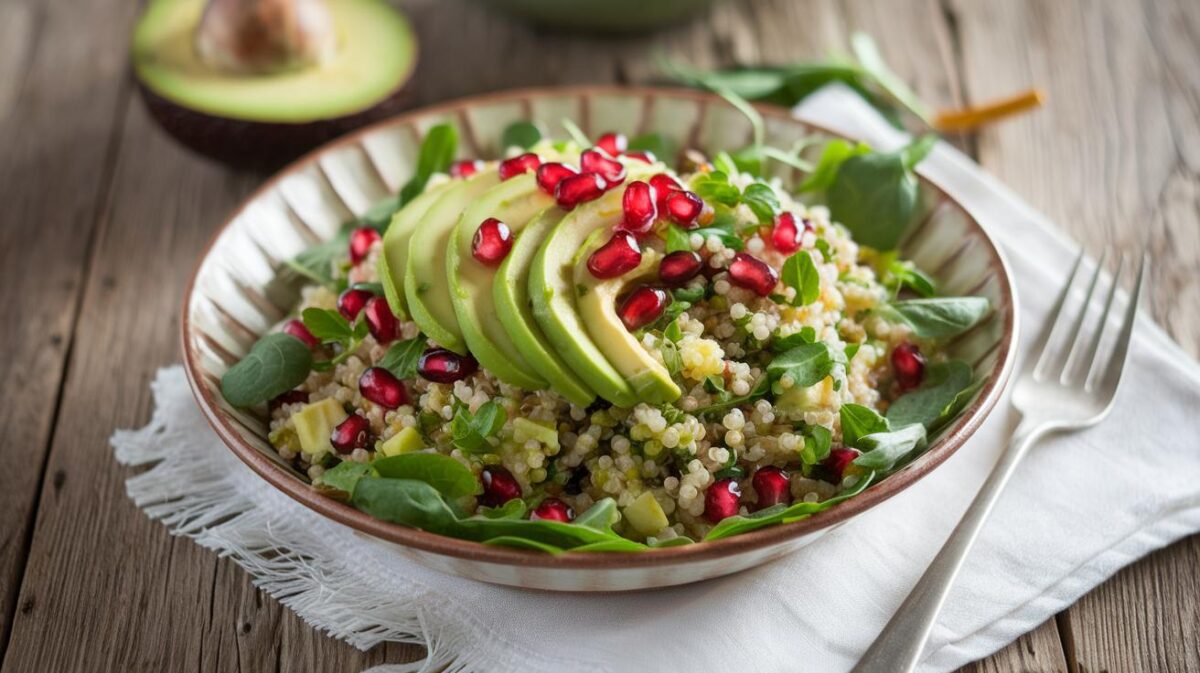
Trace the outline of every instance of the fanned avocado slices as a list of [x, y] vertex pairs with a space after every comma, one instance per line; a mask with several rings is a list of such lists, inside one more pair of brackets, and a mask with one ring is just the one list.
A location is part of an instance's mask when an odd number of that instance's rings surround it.
[[[528, 285], [535, 319], [552, 346], [577, 375], [597, 394], [619, 407], [633, 407], [639, 400], [637, 394], [622, 374], [613, 365], [594, 341], [578, 311], [574, 272], [574, 266], [580, 251], [594, 231], [612, 227], [621, 217], [624, 187], [611, 190], [596, 200], [578, 207], [562, 219], [546, 237], [534, 258], [529, 272]], [[632, 166], [626, 182], [640, 179], [648, 174], [644, 169], [635, 174]]]
[[491, 288], [496, 314], [512, 342], [517, 346], [525, 359], [550, 385], [554, 390], [579, 407], [588, 407], [596, 397], [595, 392], [575, 374], [550, 343], [534, 317], [529, 290], [530, 267], [545, 237], [567, 213], [553, 206], [544, 210], [526, 225], [515, 241], [512, 249], [497, 271]]
[[505, 382], [528, 390], [544, 388], [548, 381], [523, 355], [522, 350], [510, 337], [499, 316], [499, 309], [492, 296], [492, 285], [498, 270], [481, 262], [472, 255], [472, 241], [481, 223], [489, 218], [495, 218], [506, 224], [514, 235], [523, 230], [528, 222], [541, 212], [554, 205], [554, 199], [539, 188], [532, 172], [510, 178], [491, 188], [467, 207], [455, 228], [446, 251], [446, 269], [454, 312], [468, 348], [481, 365]]
[[497, 170], [490, 169], [453, 184], [441, 194], [421, 219], [409, 242], [409, 251], [402, 285], [410, 315], [425, 335], [440, 346], [460, 354], [466, 354], [468, 350], [451, 299], [451, 291], [446, 267], [447, 259], [446, 250], [455, 226], [464, 210], [484, 193], [501, 182]]
[[393, 312], [402, 317], [407, 315], [407, 303], [403, 289], [403, 276], [406, 268], [410, 240], [415, 229], [431, 206], [452, 183], [444, 183], [429, 188], [394, 214], [383, 238], [384, 249], [378, 260], [378, 275], [385, 292], [388, 303]]
[[638, 267], [618, 278], [603, 280], [595, 278], [587, 268], [588, 256], [607, 241], [604, 228], [617, 222], [610, 219], [595, 230], [600, 235], [594, 236], [580, 251], [574, 272], [577, 311], [594, 343], [630, 386], [639, 400], [654, 404], [671, 403], [682, 394], [665, 367], [649, 354], [625, 326], [616, 311], [617, 299], [627, 287], [643, 279], [656, 277], [661, 254], [646, 248]]

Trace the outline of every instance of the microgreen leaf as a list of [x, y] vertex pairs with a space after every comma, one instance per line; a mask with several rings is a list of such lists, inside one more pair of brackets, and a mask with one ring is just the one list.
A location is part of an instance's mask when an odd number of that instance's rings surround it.
[[399, 379], [403, 380], [412, 378], [416, 373], [419, 360], [426, 347], [426, 339], [423, 334], [411, 339], [393, 343], [378, 365], [388, 370]]
[[895, 430], [874, 433], [858, 438], [858, 446], [865, 451], [852, 462], [858, 466], [883, 472], [889, 471], [899, 462], [909, 455], [925, 441], [926, 435], [925, 427], [918, 423], [914, 423]]
[[528, 149], [540, 141], [544, 135], [541, 129], [537, 124], [527, 121], [517, 121], [508, 125], [501, 134], [501, 149], [516, 147], [522, 149]]
[[418, 155], [416, 170], [414, 174], [400, 191], [396, 205], [397, 210], [417, 196], [423, 191], [430, 177], [435, 173], [443, 173], [447, 171], [457, 151], [458, 136], [454, 126], [443, 123], [431, 127], [422, 142]]
[[486, 440], [497, 433], [503, 426], [507, 419], [507, 414], [503, 407], [492, 401], [488, 401], [479, 407], [473, 415], [466, 407], [460, 407], [451, 422], [452, 442], [456, 447], [471, 453], [485, 452], [490, 446]]
[[775, 381], [785, 374], [791, 376], [796, 387], [806, 387], [814, 385], [829, 376], [837, 362], [830, 347], [824, 342], [816, 342], [799, 346], [776, 356], [767, 366], [767, 371]]
[[668, 254], [672, 252], [691, 250], [690, 238], [689, 233], [676, 225], [672, 224], [667, 227], [665, 242], [666, 242], [665, 251]]
[[843, 162], [852, 157], [868, 153], [871, 149], [864, 143], [860, 142], [853, 144], [843, 139], [832, 139], [824, 146], [816, 167], [800, 184], [798, 188], [800, 192], [827, 190], [832, 185], [837, 173]]
[[291, 335], [280, 333], [272, 333], [258, 340], [244, 358], [226, 371], [221, 380], [221, 391], [226, 400], [235, 407], [248, 407], [271, 399], [294, 388], [304, 382], [312, 368], [312, 355], [309, 347]]
[[883, 312], [895, 315], [909, 326], [918, 337], [936, 339], [949, 337], [963, 333], [978, 323], [990, 311], [990, 302], [984, 297], [944, 297], [915, 299], [893, 302]]
[[727, 174], [721, 171], [714, 171], [707, 173], [698, 173], [690, 183], [693, 191], [704, 200], [710, 203], [718, 203], [729, 206], [736, 206], [741, 198], [741, 190], [730, 182]]
[[770, 346], [771, 350], [776, 353], [781, 353], [805, 344], [810, 344], [814, 342], [816, 338], [815, 328], [808, 326], [804, 326], [797, 332], [781, 337], [777, 337], [772, 340]]
[[745, 188], [742, 195], [742, 202], [748, 206], [758, 219], [761, 224], [771, 224], [781, 208], [778, 197], [773, 189], [768, 185], [756, 181]]
[[859, 440], [863, 437], [872, 434], [889, 431], [890, 427], [886, 419], [871, 408], [852, 403], [843, 405], [840, 409], [840, 416], [843, 444], [853, 447], [862, 448]]
[[811, 256], [807, 251], [801, 250], [789, 257], [782, 266], [781, 278], [784, 283], [795, 290], [795, 296], [791, 302], [795, 306], [805, 306], [816, 301], [820, 294], [820, 276]]
[[331, 468], [324, 471], [317, 481], [323, 485], [352, 495], [358, 480], [370, 473], [371, 469], [370, 464], [346, 460]]
[[353, 330], [349, 322], [335, 310], [316, 308], [307, 308], [302, 312], [301, 317], [304, 324], [315, 337], [325, 343], [336, 343], [352, 338]]
[[471, 470], [452, 457], [440, 454], [415, 452], [377, 459], [373, 463], [373, 468], [381, 477], [422, 481], [432, 486], [446, 498], [456, 498], [474, 494], [478, 489], [478, 482]]
[[800, 451], [801, 460], [806, 465], [815, 465], [828, 457], [832, 444], [832, 432], [827, 428], [820, 425], [811, 425], [804, 437], [804, 444]]

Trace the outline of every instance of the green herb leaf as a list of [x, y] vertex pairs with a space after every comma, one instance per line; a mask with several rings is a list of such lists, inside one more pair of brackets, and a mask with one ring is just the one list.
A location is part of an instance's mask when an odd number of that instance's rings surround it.
[[892, 312], [910, 327], [919, 338], [940, 339], [958, 335], [970, 329], [986, 316], [990, 310], [990, 302], [984, 297], [948, 297], [946, 298], [924, 298], [893, 302], [886, 312]]
[[814, 385], [830, 375], [836, 363], [829, 346], [822, 341], [799, 346], [777, 356], [767, 365], [767, 371], [773, 380], [777, 380], [785, 374], [790, 375], [796, 387], [806, 387]]
[[861, 32], [856, 32], [851, 37], [851, 46], [861, 66], [890, 97], [900, 103], [928, 126], [933, 126], [933, 116], [930, 110], [907, 85], [904, 81], [887, 66], [870, 36]]
[[825, 196], [833, 219], [847, 227], [858, 243], [881, 250], [888, 250], [895, 247], [911, 223], [918, 204], [918, 181], [906, 164], [902, 152], [892, 153], [871, 153], [850, 157], [843, 162]]
[[902, 427], [912, 424], [919, 424], [932, 431], [938, 422], [943, 420], [959, 394], [971, 386], [973, 375], [971, 367], [963, 361], [953, 360], [932, 365], [925, 371], [925, 379], [920, 387], [905, 394], [896, 399], [889, 408], [886, 415], [890, 425], [894, 427]]
[[864, 143], [860, 142], [853, 144], [843, 139], [832, 139], [824, 146], [816, 167], [801, 183], [798, 188], [799, 192], [820, 191], [828, 189], [833, 183], [840, 167], [849, 158], [869, 153], [871, 148]]
[[377, 459], [373, 463], [374, 470], [382, 477], [388, 478], [417, 480], [429, 484], [445, 497], [452, 499], [474, 494], [478, 491], [478, 482], [471, 470], [453, 458], [442, 454], [415, 452]]
[[363, 477], [358, 482], [352, 495], [351, 502], [356, 508], [375, 518], [453, 537], [461, 537], [458, 516], [436, 488], [419, 480], [372, 477]]
[[629, 151], [646, 151], [651, 153], [658, 159], [671, 164], [678, 153], [677, 145], [673, 140], [659, 133], [648, 133], [635, 137], [629, 141], [628, 147]]
[[742, 195], [738, 187], [730, 183], [727, 175], [721, 171], [714, 171], [707, 173], [698, 173], [691, 182], [691, 187], [696, 194], [709, 203], [718, 203], [732, 207], [738, 204]]
[[782, 266], [781, 278], [785, 284], [795, 290], [795, 296], [791, 303], [795, 306], [805, 306], [816, 301], [820, 294], [820, 276], [811, 256], [807, 251], [801, 250], [789, 257]]
[[671, 376], [677, 376], [682, 370], [683, 365], [681, 355], [675, 341], [664, 339], [658, 343], [659, 351], [663, 358], [664, 366], [668, 371]]
[[842, 435], [842, 441], [844, 445], [858, 448], [863, 448], [860, 444], [860, 439], [865, 436], [890, 430], [888, 421], [871, 408], [856, 404], [844, 404], [840, 409], [840, 416]]
[[396, 342], [391, 345], [387, 352], [377, 365], [388, 370], [399, 379], [404, 380], [409, 379], [415, 376], [420, 358], [426, 348], [426, 339], [424, 335], [419, 335], [412, 339]]
[[349, 494], [353, 494], [357, 481], [371, 472], [371, 464], [345, 460], [337, 465], [323, 472], [317, 480], [320, 484]]
[[466, 407], [460, 407], [451, 422], [452, 442], [455, 446], [470, 453], [484, 452], [491, 447], [485, 440], [498, 433], [507, 419], [507, 414], [503, 407], [492, 401], [484, 403], [473, 415]]
[[538, 125], [528, 121], [517, 121], [508, 125], [501, 134], [501, 149], [516, 147], [523, 149], [529, 149], [543, 138], [544, 134]]
[[317, 283], [331, 288], [335, 286], [335, 280], [333, 274], [335, 261], [347, 255], [349, 236], [352, 226], [342, 228], [333, 238], [328, 241], [311, 246], [285, 262], [290, 269]]
[[898, 463], [923, 444], [926, 436], [925, 428], [919, 424], [912, 424], [890, 431], [873, 433], [859, 438], [859, 447], [865, 451], [853, 461], [855, 465], [882, 472], [890, 471]]
[[804, 438], [804, 444], [800, 452], [801, 461], [806, 465], [815, 465], [828, 457], [832, 446], [832, 431], [820, 425], [811, 425]]
[[705, 537], [705, 541], [716, 540], [777, 524], [798, 521], [858, 495], [871, 484], [875, 476], [874, 472], [869, 472], [861, 477], [852, 487], [827, 500], [819, 502], [798, 502], [789, 506], [781, 505], [766, 508], [750, 514], [727, 517], [717, 524]]
[[677, 225], [669, 224], [666, 230], [666, 242], [665, 251], [667, 254], [678, 251], [684, 251], [691, 250], [690, 239], [689, 233]]
[[756, 182], [746, 187], [742, 195], [742, 201], [756, 216], [761, 224], [771, 224], [779, 213], [781, 206], [777, 195], [771, 187], [763, 183]]
[[921, 296], [928, 298], [936, 294], [936, 289], [933, 280], [916, 267], [913, 262], [899, 259], [896, 250], [880, 254], [880, 259], [876, 266], [880, 274], [882, 284], [895, 292], [902, 288], [907, 288]]
[[689, 288], [678, 288], [672, 291], [672, 296], [674, 301], [695, 303], [703, 299], [707, 291], [704, 286]]
[[770, 347], [773, 352], [778, 353], [784, 352], [805, 344], [810, 344], [815, 342], [816, 338], [815, 328], [809, 326], [805, 326], [799, 331], [783, 337], [774, 338], [771, 342]]
[[664, 338], [672, 342], [678, 342], [682, 337], [682, 331], [678, 321], [673, 319], [667, 326], [663, 333]]
[[417, 196], [423, 191], [430, 177], [435, 173], [446, 173], [457, 151], [458, 138], [456, 129], [452, 125], [443, 123], [430, 128], [423, 141], [418, 155], [416, 171], [400, 191], [396, 205], [397, 210]]
[[338, 343], [352, 338], [354, 331], [349, 322], [335, 310], [315, 308], [307, 308], [302, 312], [301, 317], [304, 324], [313, 335], [324, 343]]
[[733, 217], [722, 217], [720, 213], [709, 226], [693, 229], [687, 232], [688, 235], [697, 234], [706, 240], [711, 236], [717, 237], [725, 247], [735, 250], [742, 250], [745, 242], [737, 232], [735, 221]]
[[221, 380], [221, 391], [226, 400], [235, 407], [248, 407], [271, 399], [294, 388], [304, 382], [312, 368], [312, 355], [309, 347], [291, 335], [274, 333], [265, 336], [255, 343], [246, 357], [227, 370]]
[[767, 395], [770, 391], [771, 378], [767, 376], [761, 376], [747, 395], [739, 397], [729, 397], [713, 404], [698, 408], [692, 413], [697, 416], [702, 416], [725, 410], [732, 407], [752, 402]]

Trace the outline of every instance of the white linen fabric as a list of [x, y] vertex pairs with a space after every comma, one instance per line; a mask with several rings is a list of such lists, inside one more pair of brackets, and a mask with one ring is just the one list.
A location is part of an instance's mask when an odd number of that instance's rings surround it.
[[[846, 672], [890, 617], [949, 533], [1007, 441], [1016, 419], [1004, 399], [970, 443], [923, 481], [785, 559], [734, 576], [689, 586], [625, 595], [587, 595], [524, 591], [451, 577], [397, 558], [387, 549], [313, 513], [267, 485], [226, 450], [196, 408], [180, 367], [163, 368], [153, 384], [157, 410], [147, 428], [117, 432], [112, 439], [119, 462], [154, 467], [127, 480], [128, 494], [150, 516], [246, 568], [257, 585], [320, 630], [364, 649], [386, 640], [421, 643], [430, 651], [423, 662], [375, 667], [374, 673], [441, 670], [501, 673], [731, 671]], [[947, 671], [990, 654], [1051, 616], [1133, 560], [1200, 528], [1200, 368], [1151, 321], [1142, 316], [1113, 416], [1093, 430], [1047, 440], [1033, 451], [1004, 495], [949, 598], [920, 669], [925, 673]], [[922, 170], [980, 218], [1007, 253], [1019, 291], [1024, 344], [1041, 323], [1078, 247], [1002, 185], [953, 148], [941, 145], [920, 165]], [[904, 140], [862, 101], [845, 89], [826, 89], [798, 108], [797, 115], [885, 148]]]

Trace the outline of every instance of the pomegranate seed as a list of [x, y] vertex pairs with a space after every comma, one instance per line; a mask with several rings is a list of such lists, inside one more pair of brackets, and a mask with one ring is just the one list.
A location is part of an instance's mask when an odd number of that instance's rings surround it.
[[650, 185], [655, 188], [656, 194], [656, 205], [660, 211], [665, 211], [666, 197], [673, 191], [682, 189], [680, 183], [670, 176], [664, 173], [653, 175], [649, 180]]
[[700, 273], [704, 261], [698, 253], [688, 250], [680, 250], [666, 255], [660, 262], [659, 273], [660, 280], [669, 287], [681, 287]]
[[909, 390], [919, 387], [923, 379], [925, 365], [925, 361], [917, 345], [910, 343], [903, 343], [895, 347], [891, 355], [891, 361], [897, 382], [902, 390]]
[[770, 466], [757, 469], [752, 479], [752, 485], [758, 498], [757, 507], [760, 509], [779, 504], [789, 504], [791, 501], [790, 484], [788, 476], [781, 468]]
[[513, 499], [519, 499], [522, 495], [520, 484], [507, 469], [499, 466], [490, 466], [483, 469], [480, 474], [480, 480], [483, 487], [483, 492], [478, 498], [481, 505], [492, 507], [498, 507]]
[[485, 265], [494, 266], [498, 265], [510, 252], [513, 244], [513, 238], [511, 230], [505, 223], [495, 218], [488, 218], [481, 223], [473, 238], [471, 249], [474, 258]]
[[470, 355], [460, 355], [446, 349], [438, 348], [432, 348], [424, 352], [418, 362], [418, 374], [428, 380], [440, 383], [452, 383], [465, 378], [474, 373], [478, 368], [478, 362]]
[[705, 494], [705, 504], [704, 517], [710, 522], [715, 524], [726, 518], [737, 514], [741, 495], [740, 487], [737, 481], [731, 477], [714, 482], [707, 490]]
[[359, 390], [363, 397], [372, 402], [388, 409], [394, 409], [409, 402], [409, 398], [402, 382], [398, 379], [387, 369], [380, 367], [369, 367], [361, 376], [359, 380]]
[[846, 470], [860, 454], [857, 450], [850, 448], [837, 448], [831, 450], [829, 456], [822, 462], [822, 466], [828, 471], [831, 478], [832, 483], [840, 483]]
[[664, 201], [664, 212], [670, 220], [686, 228], [690, 228], [694, 226], [705, 205], [698, 195], [689, 191], [676, 189], [669, 192]]
[[309, 393], [301, 390], [291, 390], [274, 397], [269, 403], [269, 410], [273, 412], [284, 405], [300, 403], [305, 405], [309, 400]]
[[557, 205], [566, 210], [570, 210], [582, 203], [594, 200], [602, 196], [606, 189], [606, 183], [603, 177], [595, 173], [584, 173], [560, 179], [554, 190], [554, 195]]
[[581, 167], [583, 171], [599, 174], [605, 181], [605, 189], [609, 189], [622, 183], [626, 176], [625, 166], [615, 159], [606, 156], [602, 153], [594, 150], [585, 150], [581, 156]]
[[657, 217], [656, 197], [654, 188], [645, 182], [635, 181], [628, 185], [622, 197], [623, 219], [620, 228], [636, 235], [643, 235], [649, 232]]
[[735, 255], [728, 269], [730, 281], [736, 285], [753, 291], [760, 296], [767, 296], [773, 291], [779, 280], [778, 272], [772, 267], [760, 259], [744, 252], [740, 252]]
[[370, 333], [379, 344], [387, 344], [397, 339], [400, 335], [400, 324], [388, 305], [387, 300], [383, 297], [375, 296], [368, 300], [363, 310]]
[[596, 142], [596, 146], [603, 150], [611, 157], [615, 157], [626, 151], [628, 144], [627, 138], [622, 134], [613, 132], [609, 132], [600, 136]]
[[639, 160], [647, 164], [652, 164], [657, 161], [657, 157], [651, 152], [647, 150], [640, 150], [638, 151], [633, 151], [625, 152], [623, 156]]
[[281, 331], [298, 339], [311, 348], [319, 346], [320, 342], [304, 324], [301, 320], [297, 319], [287, 321]]
[[353, 230], [350, 235], [349, 242], [349, 252], [350, 260], [353, 265], [357, 265], [365, 258], [373, 244], [381, 239], [379, 232], [372, 227], [361, 227]]
[[545, 520], [556, 521], [566, 523], [572, 521], [575, 515], [573, 509], [564, 502], [556, 498], [547, 498], [540, 503], [533, 511], [530, 516], [530, 520]]
[[805, 232], [812, 229], [811, 223], [806, 219], [802, 220], [798, 223], [794, 213], [785, 212], [776, 217], [772, 233], [772, 242], [775, 248], [781, 252], [787, 254], [793, 253], [800, 249], [802, 241], [802, 237]]
[[531, 171], [535, 171], [540, 165], [540, 159], [535, 153], [525, 153], [501, 162], [499, 166], [499, 175], [502, 180], [506, 180], [521, 174]]
[[356, 289], [352, 288], [346, 290], [340, 294], [337, 300], [337, 310], [343, 317], [350, 321], [355, 320], [359, 314], [367, 304], [374, 296], [371, 292], [363, 289]]
[[355, 449], [368, 447], [370, 440], [370, 432], [369, 421], [360, 414], [355, 413], [349, 416], [338, 425], [331, 433], [330, 440], [333, 447], [341, 454], [349, 454]]
[[453, 162], [449, 168], [449, 176], [457, 178], [465, 178], [474, 175], [484, 167], [484, 163], [480, 160], [474, 159], [466, 159]]
[[600, 279], [609, 279], [618, 277], [638, 266], [642, 258], [642, 253], [635, 237], [625, 232], [617, 231], [610, 240], [594, 252], [588, 259], [587, 266], [593, 276]]
[[573, 167], [569, 165], [557, 162], [540, 164], [536, 172], [536, 179], [540, 188], [547, 194], [554, 195], [556, 186], [564, 179], [578, 174], [578, 171]]
[[633, 331], [653, 322], [659, 318], [670, 301], [670, 297], [665, 290], [648, 286], [641, 286], [633, 291], [624, 301], [618, 309], [618, 314], [628, 331]]

